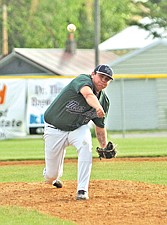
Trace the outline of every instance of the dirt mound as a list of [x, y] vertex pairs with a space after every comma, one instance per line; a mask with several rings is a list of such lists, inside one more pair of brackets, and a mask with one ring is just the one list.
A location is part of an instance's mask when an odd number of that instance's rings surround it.
[[65, 181], [62, 189], [58, 189], [47, 184], [43, 183], [0, 183], [0, 187], [1, 191], [0, 198], [1, 205], [16, 205], [38, 210], [43, 213], [52, 215], [61, 218], [73, 221], [80, 225], [84, 224], [89, 225], [89, 224], [104, 225], [123, 225], [167, 225], [167, 186], [163, 185], [146, 184], [144, 183], [128, 181], [113, 181], [109, 180], [105, 181], [94, 180], [90, 182], [89, 200], [85, 201], [75, 201], [76, 181]]

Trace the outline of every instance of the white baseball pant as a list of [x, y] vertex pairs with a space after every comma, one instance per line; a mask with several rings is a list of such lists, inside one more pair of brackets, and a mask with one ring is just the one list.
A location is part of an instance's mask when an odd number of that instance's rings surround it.
[[45, 123], [44, 139], [45, 141], [45, 171], [44, 176], [46, 180], [47, 183], [52, 183], [54, 179], [59, 179], [63, 174], [63, 169], [64, 159], [66, 151], [65, 148], [70, 145], [74, 146], [76, 148], [78, 155], [78, 178], [77, 191], [80, 190], [84, 190], [88, 192], [88, 188], [89, 184], [92, 165], [92, 139], [89, 125], [84, 125], [73, 131], [64, 131], [50, 127], [51, 125]]

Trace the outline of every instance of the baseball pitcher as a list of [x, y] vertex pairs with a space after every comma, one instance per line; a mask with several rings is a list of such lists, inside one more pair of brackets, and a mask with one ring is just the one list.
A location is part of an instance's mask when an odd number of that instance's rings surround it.
[[112, 142], [108, 142], [107, 137], [107, 132], [105, 128], [105, 120], [109, 107], [109, 101], [103, 89], [105, 89], [113, 79], [113, 70], [107, 65], [103, 64], [96, 67], [90, 75], [82, 74], [72, 80], [61, 92], [54, 100], [44, 113], [45, 127], [44, 133], [45, 149], [45, 164], [44, 175], [46, 182], [51, 184], [58, 188], [62, 188], [63, 185], [60, 179], [63, 174], [63, 167], [66, 147], [70, 145], [75, 146], [78, 156], [78, 168], [77, 189], [76, 200], [88, 200], [88, 193], [92, 162], [92, 139], [90, 130], [89, 121], [94, 121], [96, 135], [100, 146], [96, 150], [99, 155], [99, 158], [111, 158], [116, 156], [115, 145], [112, 145]]

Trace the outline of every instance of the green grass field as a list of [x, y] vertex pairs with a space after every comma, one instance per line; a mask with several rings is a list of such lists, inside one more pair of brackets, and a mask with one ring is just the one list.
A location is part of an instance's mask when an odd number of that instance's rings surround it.
[[[151, 137], [147, 138], [112, 138], [113, 142], [117, 144], [118, 153], [118, 157], [160, 157], [167, 156], [167, 138], [165, 137]], [[42, 138], [38, 139], [32, 139], [34, 138], [30, 139], [22, 139], [6, 140], [0, 141], [0, 160], [35, 160], [39, 159], [40, 160], [44, 159], [44, 143]], [[75, 149], [72, 147], [68, 147], [67, 150], [66, 158], [76, 158], [77, 156]], [[95, 149], [98, 144], [97, 140], [93, 137], [93, 157], [97, 157], [97, 153], [96, 153]]]
[[[109, 161], [100, 160], [94, 163], [92, 169], [91, 180], [127, 180], [143, 182], [154, 184], [167, 185], [167, 165], [166, 161], [134, 161], [130, 160], [122, 161], [113, 159]], [[167, 156], [167, 138], [163, 137], [158, 137], [154, 138], [148, 137], [150, 138], [117, 138], [111, 139], [118, 145], [118, 158], [129, 157], [163, 157]], [[35, 139], [24, 139], [6, 140], [0, 141], [0, 161], [23, 160], [44, 160], [44, 143], [41, 138]], [[0, 224], [5, 225], [41, 225], [74, 224], [68, 221], [63, 221], [53, 217], [42, 214], [36, 211], [17, 207], [1, 206], [0, 209]], [[0, 166], [0, 182], [39, 182], [43, 181], [42, 173], [43, 169], [43, 165], [11, 165], [7, 166]], [[72, 163], [66, 163], [64, 167], [64, 174], [61, 180], [76, 180], [77, 174], [77, 156], [75, 149], [72, 147], [68, 147], [67, 150], [66, 158], [75, 158], [76, 160]], [[95, 148], [98, 144], [97, 140], [93, 137], [93, 158], [98, 157]]]
[[20, 207], [14, 207], [16, 206], [10, 207], [6, 207], [2, 206], [1, 208], [0, 206], [0, 224], [3, 225], [74, 225], [74, 223], [67, 221], [61, 220], [57, 218], [51, 216], [45, 215], [34, 210], [27, 209]]

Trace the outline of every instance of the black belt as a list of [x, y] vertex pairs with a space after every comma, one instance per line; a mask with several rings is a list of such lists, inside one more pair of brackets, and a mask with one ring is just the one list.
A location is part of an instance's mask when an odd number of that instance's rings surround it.
[[54, 129], [59, 129], [53, 126], [49, 126], [49, 125], [47, 126]]
[[[47, 125], [47, 126], [51, 128], [56, 129], [63, 131], [67, 131], [66, 130], [62, 130], [59, 128], [53, 126]], [[70, 132], [68, 129], [67, 132]]]

